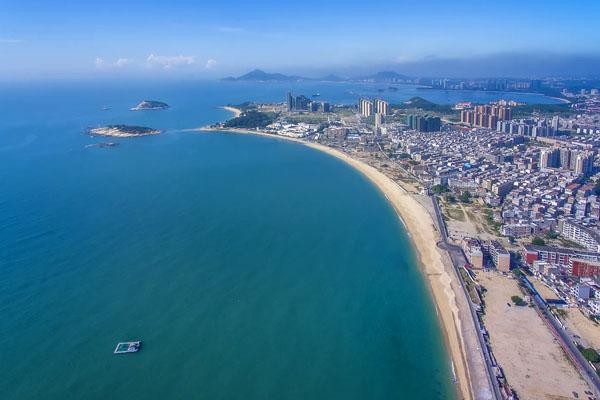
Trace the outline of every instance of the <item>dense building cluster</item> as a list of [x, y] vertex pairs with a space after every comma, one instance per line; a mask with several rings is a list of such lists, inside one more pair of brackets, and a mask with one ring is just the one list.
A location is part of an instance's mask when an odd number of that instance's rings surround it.
[[321, 111], [326, 113], [331, 112], [331, 106], [329, 102], [321, 101], [314, 101], [303, 95], [294, 96], [291, 92], [288, 92], [286, 96], [286, 106], [288, 112], [297, 111], [301, 111], [316, 112]]
[[545, 246], [524, 245], [522, 249], [523, 260], [530, 268], [533, 273], [554, 289], [556, 293], [563, 301], [563, 305], [573, 304], [581, 307], [593, 315], [600, 315], [600, 254], [596, 251], [587, 251]]
[[441, 127], [441, 119], [438, 117], [427, 115], [417, 115], [409, 114], [407, 117], [407, 125], [410, 129], [415, 130], [422, 132], [433, 132], [440, 131]]
[[[436, 186], [445, 188], [457, 197], [467, 194], [476, 203], [489, 208], [489, 217], [496, 226], [495, 238], [461, 237], [461, 247], [472, 268], [494, 268], [507, 272], [518, 259], [502, 242], [523, 245], [522, 261], [559, 293], [566, 302], [576, 303], [591, 313], [597, 312], [599, 306], [600, 252], [600, 177], [597, 165], [597, 155], [600, 148], [600, 114], [595, 111], [597, 97], [586, 93], [585, 102], [590, 108], [577, 108], [572, 115], [532, 115], [518, 120], [512, 119], [512, 110], [518, 103], [502, 101], [487, 105], [457, 104], [455, 109], [460, 110], [462, 123], [443, 123], [439, 116], [418, 112], [403, 113], [399, 110], [392, 110], [385, 100], [361, 98], [356, 106], [336, 106], [336, 112], [321, 123], [289, 122], [284, 118], [266, 127], [269, 132], [311, 140], [355, 154], [383, 155], [401, 171], [419, 182], [426, 190]], [[304, 96], [293, 96], [289, 93], [286, 107], [291, 116], [298, 110], [310, 111], [312, 102]], [[529, 245], [535, 236], [550, 236], [563, 240], [563, 247]]]
[[512, 109], [503, 105], [494, 104], [490, 105], [481, 105], [477, 106], [472, 109], [463, 109], [460, 114], [461, 123], [471, 126], [484, 127], [492, 129], [496, 128], [499, 121], [508, 121], [512, 119]]

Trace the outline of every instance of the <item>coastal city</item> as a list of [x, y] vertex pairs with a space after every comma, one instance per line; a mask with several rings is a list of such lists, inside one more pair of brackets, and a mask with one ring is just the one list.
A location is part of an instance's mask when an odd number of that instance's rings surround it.
[[[440, 234], [440, 242], [429, 244], [445, 249], [465, 290], [489, 368], [497, 398], [516, 399], [521, 395], [531, 399], [550, 393], [594, 399], [600, 365], [600, 208], [600, 176], [597, 159], [600, 142], [600, 95], [596, 87], [572, 92], [563, 88], [560, 104], [532, 105], [502, 99], [486, 104], [462, 102], [445, 108], [418, 97], [396, 105], [384, 100], [385, 92], [376, 97], [362, 97], [354, 104], [332, 104], [316, 95], [287, 92], [282, 103], [248, 103], [226, 106], [236, 117], [208, 129], [253, 131], [326, 146], [376, 168], [394, 181], [429, 211]], [[533, 388], [524, 376], [537, 369], [546, 371], [539, 382], [544, 388]], [[528, 87], [545, 87], [548, 82], [532, 81]]]
[[498, 4], [476, 0], [423, 0], [255, 2], [9, 0], [0, 7], [0, 111], [0, 400], [181, 400], [600, 400], [600, 29], [600, 0], [506, 0]]

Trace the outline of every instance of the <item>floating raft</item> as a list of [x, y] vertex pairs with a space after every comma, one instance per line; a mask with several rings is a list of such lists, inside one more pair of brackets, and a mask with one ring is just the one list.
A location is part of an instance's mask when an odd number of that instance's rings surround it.
[[134, 353], [139, 351], [141, 347], [141, 341], [134, 341], [130, 342], [122, 342], [118, 343], [114, 351], [114, 354], [119, 354]]

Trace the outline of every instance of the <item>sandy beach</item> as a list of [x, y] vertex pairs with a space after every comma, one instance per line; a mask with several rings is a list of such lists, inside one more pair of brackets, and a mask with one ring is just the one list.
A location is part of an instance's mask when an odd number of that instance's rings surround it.
[[230, 106], [223, 106], [222, 108], [234, 114], [234, 117], [238, 117], [241, 115], [242, 111], [238, 108]]
[[[467, 318], [465, 310], [459, 311], [457, 296], [464, 297], [447, 255], [435, 245], [441, 239], [431, 215], [415, 198], [391, 179], [373, 167], [333, 148], [299, 139], [276, 135], [254, 130], [241, 129], [200, 128], [196, 131], [215, 131], [257, 135], [271, 138], [296, 142], [328, 154], [345, 162], [365, 175], [384, 195], [393, 207], [407, 230], [415, 248], [424, 274], [431, 292], [442, 327], [458, 383], [457, 387], [460, 398], [468, 399], [483, 398], [491, 398], [482, 387], [486, 387], [487, 383], [485, 376], [482, 356], [474, 355], [473, 343], [475, 343], [474, 326], [470, 320], [464, 322], [460, 317]], [[465, 344], [464, 331], [471, 335], [470, 346]], [[462, 308], [467, 304], [465, 297], [462, 301]], [[478, 378], [480, 382], [473, 382]]]

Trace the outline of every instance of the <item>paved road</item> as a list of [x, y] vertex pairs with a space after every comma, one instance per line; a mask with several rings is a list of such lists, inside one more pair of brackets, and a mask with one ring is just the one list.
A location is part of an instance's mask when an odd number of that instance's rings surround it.
[[491, 358], [482, 331], [476, 311], [476, 306], [472, 301], [461, 275], [459, 269], [465, 264], [466, 260], [460, 246], [454, 245], [448, 242], [448, 237], [445, 222], [442, 216], [436, 196], [431, 196], [442, 240], [438, 243], [438, 247], [448, 251], [459, 282], [468, 302], [470, 314], [477, 332], [477, 336], [479, 344], [479, 348], [481, 349], [486, 366], [488, 382], [493, 391], [492, 395], [494, 399], [498, 400], [502, 399], [499, 384], [492, 366]]
[[[590, 386], [596, 390], [596, 396], [600, 396], [600, 378], [580, 352], [570, 338], [568, 332], [565, 331], [555, 317], [549, 310], [545, 302], [526, 277], [522, 277], [523, 282], [535, 292], [534, 300], [541, 315], [543, 320], [548, 324], [550, 329], [560, 342], [563, 349], [579, 369], [581, 373]], [[460, 247], [449, 243], [445, 224], [436, 197], [432, 196], [435, 211], [442, 238], [442, 240], [437, 246], [448, 251], [453, 261], [454, 267], [459, 277], [459, 280], [466, 294], [476, 326], [480, 328], [474, 307], [463, 281], [458, 270], [464, 263], [464, 255]], [[481, 347], [484, 349], [484, 354], [488, 370], [488, 375], [494, 383], [493, 386], [496, 393], [497, 399], [501, 399], [497, 381], [493, 373], [490, 360], [489, 353], [480, 329], [478, 329]]]

